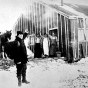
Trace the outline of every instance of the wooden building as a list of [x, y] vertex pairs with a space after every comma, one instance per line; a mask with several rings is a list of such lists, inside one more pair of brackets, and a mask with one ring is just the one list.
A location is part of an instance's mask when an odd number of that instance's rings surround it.
[[33, 32], [36, 36], [36, 34], [41, 33], [41, 35], [45, 35], [43, 34], [46, 33], [48, 34], [52, 32], [52, 31], [55, 32], [56, 35], [58, 39], [58, 52], [60, 52], [62, 57], [66, 57], [66, 59], [69, 63], [70, 62], [77, 60], [81, 58], [86, 57], [88, 56], [88, 34], [87, 36], [88, 30], [88, 20], [86, 15], [80, 12], [74, 11], [75, 12], [70, 11], [73, 10], [71, 7], [69, 11], [69, 7], [65, 5], [64, 6], [60, 6], [58, 3], [50, 1], [48, 2], [40, 0], [41, 1], [34, 0], [30, 0], [29, 6], [28, 7], [25, 13], [26, 14], [23, 14], [18, 18], [17, 23], [16, 23], [14, 28], [15, 32], [18, 30], [22, 30], [24, 32], [27, 28], [29, 31], [30, 36]]

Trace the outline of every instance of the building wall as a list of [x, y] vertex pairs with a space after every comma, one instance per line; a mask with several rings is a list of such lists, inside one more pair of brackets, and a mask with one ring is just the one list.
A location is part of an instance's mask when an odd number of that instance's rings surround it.
[[30, 36], [33, 32], [35, 35], [39, 33], [42, 35], [44, 35], [44, 33], [50, 34], [49, 33], [49, 31], [52, 30], [57, 29], [57, 34], [56, 34], [58, 38], [58, 49], [61, 53], [62, 56], [69, 58], [70, 51], [69, 50], [69, 46], [71, 40], [72, 40], [71, 36], [72, 38], [71, 30], [72, 32], [71, 27], [71, 21], [66, 17], [55, 11], [51, 8], [50, 7], [45, 5], [41, 3], [36, 2], [32, 2], [32, 3], [28, 9], [27, 10], [26, 15], [24, 14], [22, 14], [20, 18], [18, 20], [16, 26], [15, 24], [15, 28], [16, 32], [18, 30], [22, 30], [24, 33], [25, 29], [28, 29], [29, 31]]
[[58, 23], [57, 19], [58, 13], [57, 13], [50, 8], [43, 5], [43, 4], [36, 2], [32, 2], [32, 4], [28, 9], [25, 16], [23, 13], [20, 18], [19, 17], [18, 22], [16, 26], [16, 30], [22, 30], [24, 32], [25, 29], [28, 29], [30, 34], [33, 32], [36, 34], [40, 32], [41, 32], [42, 35], [44, 35], [44, 33], [48, 33], [49, 29], [51, 29], [57, 27], [57, 21]]

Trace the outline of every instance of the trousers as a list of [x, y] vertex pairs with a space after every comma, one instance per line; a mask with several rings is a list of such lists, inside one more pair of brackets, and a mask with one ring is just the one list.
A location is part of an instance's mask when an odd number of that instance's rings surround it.
[[27, 68], [26, 64], [16, 64], [17, 72], [17, 77], [26, 76], [26, 70]]

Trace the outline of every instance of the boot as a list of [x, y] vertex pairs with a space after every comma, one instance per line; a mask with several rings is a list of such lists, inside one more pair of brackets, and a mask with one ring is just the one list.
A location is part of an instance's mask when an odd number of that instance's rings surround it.
[[26, 80], [26, 76], [23, 76], [22, 83], [30, 84], [28, 83], [31, 83]]
[[22, 85], [21, 81], [21, 77], [18, 77], [18, 86], [20, 87]]

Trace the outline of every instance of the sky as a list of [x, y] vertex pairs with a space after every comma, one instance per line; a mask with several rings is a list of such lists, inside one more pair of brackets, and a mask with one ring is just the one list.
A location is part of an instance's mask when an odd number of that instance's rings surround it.
[[[29, 0], [0, 0], [0, 31], [4, 32], [6, 30], [12, 30], [17, 20], [20, 16], [21, 14], [26, 12], [26, 8], [29, 6], [31, 1]], [[63, 0], [63, 2], [68, 3], [79, 4], [88, 5], [88, 0]], [[61, 0], [57, 0], [59, 1]]]
[[6, 30], [12, 30], [17, 20], [20, 16], [23, 12], [24, 14], [26, 10], [26, 7], [31, 3], [27, 0], [0, 0], [0, 31], [3, 32]]

